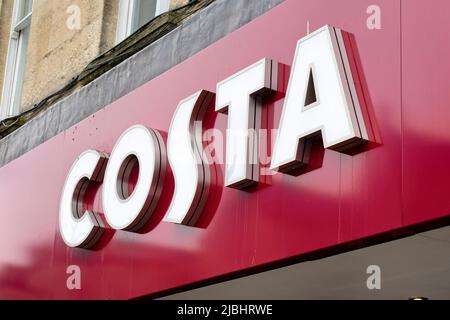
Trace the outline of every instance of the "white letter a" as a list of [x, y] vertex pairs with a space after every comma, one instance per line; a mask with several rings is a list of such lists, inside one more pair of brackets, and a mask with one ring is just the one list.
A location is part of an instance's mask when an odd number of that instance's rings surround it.
[[326, 26], [298, 41], [290, 78], [279, 127], [278, 134], [272, 157], [271, 169], [283, 172], [288, 172], [308, 163], [308, 138], [318, 134], [322, 135], [324, 147], [340, 151], [346, 150], [356, 144], [368, 139], [367, 133], [364, 123], [349, 64], [341, 31], [332, 27]]

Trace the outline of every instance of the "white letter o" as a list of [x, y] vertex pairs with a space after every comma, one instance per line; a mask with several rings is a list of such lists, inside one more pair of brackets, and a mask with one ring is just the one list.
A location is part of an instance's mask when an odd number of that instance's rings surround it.
[[[164, 181], [166, 158], [165, 147], [161, 135], [156, 131], [145, 127], [141, 125], [137, 125], [129, 128], [120, 136], [115, 145], [109, 159], [105, 174], [103, 187], [102, 198], [103, 208], [107, 222], [113, 229], [120, 230], [136, 231], [144, 226], [154, 211], [160, 197]], [[136, 160], [139, 164], [139, 175], [137, 183], [133, 191], [130, 196], [123, 188], [124, 180], [129, 174], [132, 168], [131, 163]]]

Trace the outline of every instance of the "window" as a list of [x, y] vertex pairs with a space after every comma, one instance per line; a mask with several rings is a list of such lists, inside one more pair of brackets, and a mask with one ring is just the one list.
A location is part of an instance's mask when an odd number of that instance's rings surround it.
[[118, 25], [117, 30], [116, 42], [119, 43], [155, 17], [169, 10], [170, 0], [120, 0], [119, 9]]
[[6, 62], [5, 75], [1, 101], [0, 118], [4, 119], [18, 114], [20, 110], [20, 106], [22, 93], [22, 89], [26, 60], [32, 10], [32, 0], [15, 0], [13, 10], [11, 32], [9, 42], [7, 58]]

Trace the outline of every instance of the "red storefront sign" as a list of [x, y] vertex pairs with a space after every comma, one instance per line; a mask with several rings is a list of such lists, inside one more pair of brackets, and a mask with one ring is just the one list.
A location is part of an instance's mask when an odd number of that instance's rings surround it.
[[[0, 169], [1, 234], [0, 283], [2, 298], [130, 298], [153, 293], [296, 256], [446, 216], [449, 210], [450, 172], [445, 166], [450, 157], [446, 141], [450, 137], [445, 126], [450, 112], [444, 106], [449, 94], [443, 90], [449, 63], [441, 60], [435, 66], [429, 38], [413, 23], [418, 3], [401, 6], [390, 1], [382, 1], [383, 27], [379, 30], [368, 30], [363, 12], [369, 3], [354, 1], [344, 8], [332, 1], [305, 2], [288, 1], [61, 134]], [[160, 198], [148, 223], [140, 233], [107, 231], [95, 251], [67, 247], [60, 234], [59, 217], [61, 192], [73, 162], [84, 150], [93, 149], [111, 153], [120, 135], [128, 128], [138, 124], [159, 131], [165, 141], [177, 107], [182, 100], [201, 89], [216, 93], [218, 83], [266, 56], [279, 62], [277, 92], [263, 99], [262, 125], [268, 129], [277, 128], [280, 121], [297, 41], [305, 36], [307, 19], [313, 26], [334, 25], [352, 33], [343, 37], [357, 94], [365, 112], [365, 121], [371, 142], [350, 154], [325, 149], [317, 141], [313, 144], [308, 165], [292, 176], [280, 173], [263, 177], [258, 185], [244, 191], [225, 186], [225, 165], [215, 163], [211, 169], [211, 181], [207, 199], [194, 227], [161, 221], [169, 209], [174, 195], [175, 180], [168, 165]], [[229, 122], [228, 115], [216, 112], [212, 101], [203, 118], [203, 130], [215, 128], [225, 133]], [[102, 184], [90, 184], [84, 201], [90, 210], [103, 213]], [[82, 269], [82, 291], [69, 291], [66, 285], [66, 267], [77, 264]], [[432, 19], [426, 15], [438, 36], [447, 20]], [[442, 41], [438, 50], [449, 52], [449, 45]], [[402, 31], [398, 18], [404, 16]], [[434, 76], [423, 82], [431, 70]], [[404, 65], [415, 66], [413, 71]]]

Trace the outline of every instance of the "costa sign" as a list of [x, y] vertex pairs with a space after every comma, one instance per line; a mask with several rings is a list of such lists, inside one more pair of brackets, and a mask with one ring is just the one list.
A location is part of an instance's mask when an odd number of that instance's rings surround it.
[[[262, 97], [278, 89], [277, 79], [278, 65], [275, 61], [265, 58], [222, 81], [217, 84], [216, 94], [201, 90], [181, 101], [176, 109], [168, 133], [167, 148], [159, 131], [140, 125], [132, 126], [119, 137], [111, 153], [95, 150], [87, 150], [76, 159], [67, 176], [60, 199], [59, 220], [60, 233], [65, 243], [70, 247], [92, 248], [100, 238], [105, 228], [137, 232], [149, 221], [161, 196], [167, 164], [174, 174], [175, 189], [172, 199], [163, 221], [194, 226], [207, 199], [210, 179], [209, 163], [203, 151], [202, 136], [202, 121], [207, 108], [215, 97], [215, 111], [228, 113], [228, 126], [226, 138], [225, 183], [227, 187], [241, 189], [259, 181], [258, 149], [259, 141], [251, 132], [259, 129]], [[270, 165], [271, 170], [287, 173], [296, 168], [308, 163], [308, 138], [318, 133], [322, 136], [324, 147], [341, 152], [369, 139], [367, 134], [341, 31], [335, 27], [326, 26], [298, 41]], [[88, 186], [91, 181], [102, 183], [102, 206], [105, 222], [98, 212], [84, 210], [83, 200]], [[128, 189], [127, 182], [136, 164], [139, 166], [138, 178], [133, 190]]]

